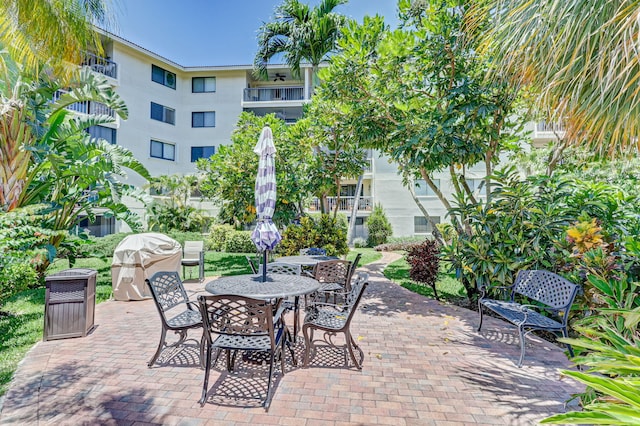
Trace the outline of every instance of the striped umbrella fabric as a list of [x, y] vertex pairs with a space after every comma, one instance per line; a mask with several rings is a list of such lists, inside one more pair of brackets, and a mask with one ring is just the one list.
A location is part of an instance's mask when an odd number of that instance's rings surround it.
[[276, 199], [276, 183], [275, 164], [274, 157], [276, 152], [271, 129], [267, 126], [262, 129], [261, 135], [253, 151], [259, 155], [259, 164], [255, 187], [255, 194], [256, 212], [258, 221], [257, 225], [252, 234], [251, 238], [258, 250], [266, 254], [266, 250], [273, 250], [277, 244], [281, 241], [281, 236], [272, 220], [275, 209]]

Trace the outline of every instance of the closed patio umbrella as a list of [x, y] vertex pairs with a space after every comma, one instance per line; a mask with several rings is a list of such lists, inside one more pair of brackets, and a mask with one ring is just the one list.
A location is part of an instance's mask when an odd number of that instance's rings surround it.
[[281, 241], [281, 237], [275, 225], [272, 220], [275, 209], [276, 199], [276, 180], [274, 156], [276, 152], [271, 129], [267, 126], [262, 129], [261, 135], [253, 151], [259, 155], [259, 164], [255, 187], [255, 200], [256, 206], [257, 224], [252, 234], [251, 238], [259, 251], [263, 252], [263, 281], [266, 281], [266, 263], [268, 250], [273, 250], [277, 244]]

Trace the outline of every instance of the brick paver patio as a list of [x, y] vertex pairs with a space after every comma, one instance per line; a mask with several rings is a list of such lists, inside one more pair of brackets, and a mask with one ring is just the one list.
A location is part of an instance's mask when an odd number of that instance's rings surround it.
[[[159, 318], [152, 301], [100, 303], [96, 309], [96, 329], [88, 337], [37, 343], [21, 363], [4, 401], [0, 418], [1, 424], [114, 424], [131, 425], [156, 424], [207, 425], [243, 424], [264, 425], [460, 425], [464, 424], [505, 425], [535, 424], [548, 415], [565, 411], [565, 401], [582, 388], [571, 380], [560, 376], [558, 369], [572, 367], [560, 348], [536, 337], [530, 339], [523, 368], [514, 366], [519, 354], [517, 332], [499, 320], [487, 317], [482, 333], [476, 333], [477, 313], [422, 297], [388, 281], [378, 271], [396, 255], [386, 254], [382, 261], [366, 266], [372, 276], [360, 311], [353, 320], [352, 329], [365, 353], [363, 371], [346, 367], [342, 352], [320, 347], [308, 370], [289, 364], [285, 377], [277, 376], [272, 406], [266, 413], [259, 401], [245, 398], [252, 391], [264, 392], [267, 376], [260, 371], [255, 378], [230, 374], [220, 368], [211, 372], [210, 383], [215, 389], [205, 407], [198, 405], [204, 372], [198, 366], [196, 340], [179, 350], [166, 350], [161, 358], [162, 364], [150, 369], [145, 364], [155, 350], [160, 331]], [[201, 284], [186, 283], [191, 293], [203, 289]], [[260, 370], [261, 366], [242, 364], [242, 370]], [[299, 341], [295, 350], [300, 361], [303, 343]]]

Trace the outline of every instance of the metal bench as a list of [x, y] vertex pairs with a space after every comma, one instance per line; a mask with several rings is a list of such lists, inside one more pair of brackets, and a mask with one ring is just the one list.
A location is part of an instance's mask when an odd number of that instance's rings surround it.
[[[543, 330], [556, 333], [561, 332], [563, 337], [568, 337], [567, 325], [568, 319], [568, 313], [580, 287], [551, 272], [543, 270], [521, 270], [518, 274], [513, 285], [508, 287], [492, 287], [492, 289], [502, 289], [509, 293], [509, 300], [501, 300], [489, 298], [487, 294], [488, 287], [484, 286], [480, 287], [481, 295], [478, 304], [480, 319], [478, 331], [482, 328], [483, 312], [483, 307], [489, 309], [512, 324], [518, 327], [521, 350], [520, 358], [517, 365], [521, 367], [525, 352], [525, 335], [534, 330]], [[515, 301], [516, 295], [520, 295], [537, 304], [523, 304]], [[574, 355], [571, 346], [567, 345], [570, 355]], [[543, 315], [544, 311], [549, 315]]]

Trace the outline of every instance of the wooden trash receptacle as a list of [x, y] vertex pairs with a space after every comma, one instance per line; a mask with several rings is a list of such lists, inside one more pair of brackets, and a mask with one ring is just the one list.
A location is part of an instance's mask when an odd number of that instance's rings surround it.
[[85, 269], [78, 268], [64, 270], [48, 276], [45, 279], [46, 286], [45, 303], [45, 318], [43, 340], [49, 340], [76, 337], [84, 337], [90, 332], [94, 325], [96, 283], [97, 271], [92, 269]]

